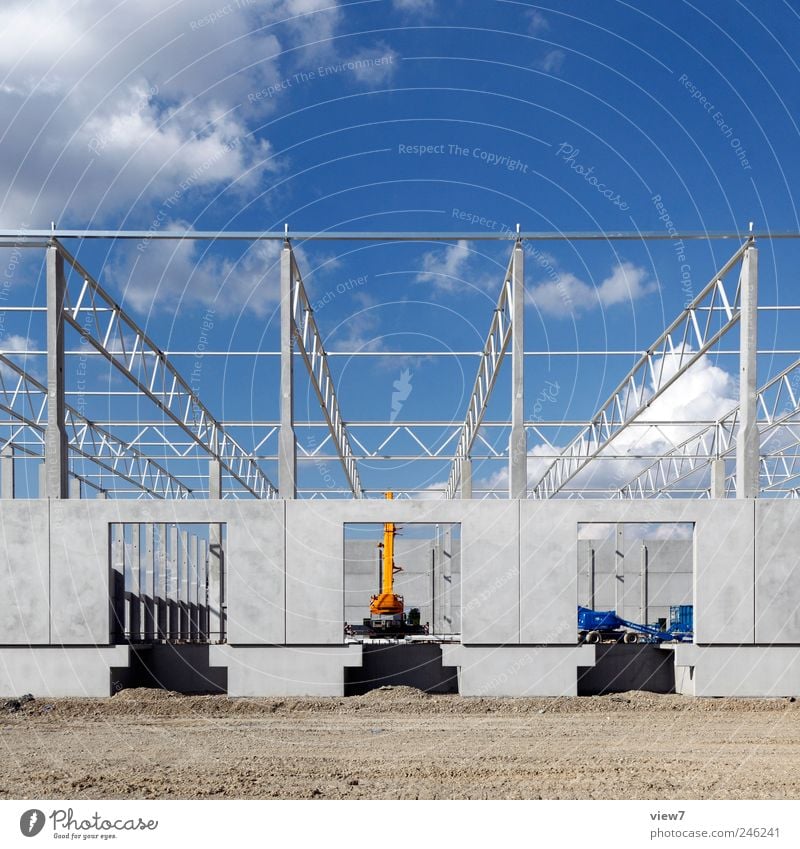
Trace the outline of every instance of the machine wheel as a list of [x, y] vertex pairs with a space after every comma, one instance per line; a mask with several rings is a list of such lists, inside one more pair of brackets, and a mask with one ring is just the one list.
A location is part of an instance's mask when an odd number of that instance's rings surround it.
[[625, 632], [623, 639], [624, 644], [630, 644], [638, 642], [638, 635], [633, 632]]
[[593, 644], [599, 643], [601, 640], [601, 635], [599, 631], [589, 631], [586, 636], [586, 643]]

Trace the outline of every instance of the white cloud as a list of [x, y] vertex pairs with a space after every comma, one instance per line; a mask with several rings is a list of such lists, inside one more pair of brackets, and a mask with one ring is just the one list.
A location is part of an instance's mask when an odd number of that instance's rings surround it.
[[[193, 190], [221, 189], [235, 181], [241, 191], [256, 193], [263, 169], [274, 170], [269, 145], [249, 135], [247, 115], [276, 105], [271, 97], [253, 101], [248, 96], [281, 78], [282, 43], [276, 33], [297, 45], [330, 38], [339, 19], [335, 0], [271, 0], [257, 4], [222, 4], [217, 0], [196, 0], [191, 4], [165, 4], [158, 0], [142, 0], [110, 6], [101, 0], [90, 0], [66, 6], [56, 0], [9, 0], [3, 7], [4, 50], [0, 54], [0, 110], [5, 118], [0, 134], [0, 158], [6, 190], [0, 197], [0, 219], [4, 226], [46, 226], [53, 219], [63, 226], [91, 224], [97, 215], [125, 222], [125, 213], [164, 201], [186, 177], [196, 174]], [[276, 29], [263, 27], [299, 15]]]
[[526, 16], [528, 19], [528, 29], [531, 34], [536, 34], [545, 31], [549, 29], [549, 20], [539, 11], [534, 9], [526, 12]]
[[431, 13], [435, 8], [435, 0], [392, 0], [392, 4], [394, 8], [402, 12], [409, 13]]
[[539, 69], [548, 73], [558, 73], [563, 67], [566, 57], [565, 53], [559, 49], [553, 49], [546, 52], [535, 64]]
[[[637, 455], [658, 456], [692, 436], [699, 428], [681, 423], [695, 420], [714, 421], [729, 413], [738, 402], [737, 384], [733, 376], [711, 362], [708, 356], [702, 356], [688, 371], [683, 374], [638, 417], [638, 421], [671, 422], [667, 425], [639, 426], [626, 429], [616, 437], [605, 453], [616, 455], [630, 455], [630, 459], [593, 460], [569, 483], [568, 488], [616, 489], [625, 484], [652, 463], [653, 459], [639, 459]], [[529, 489], [536, 486], [563, 446], [537, 444], [529, 448], [527, 475]], [[475, 489], [508, 489], [508, 469], [504, 467], [475, 485]], [[663, 371], [668, 378], [676, 372], [678, 364], [678, 355], [669, 355]], [[589, 454], [594, 452], [594, 446], [583, 443]], [[654, 387], [651, 382], [646, 393], [653, 395]]]
[[527, 289], [527, 300], [543, 313], [554, 316], [566, 316], [578, 314], [600, 307], [606, 308], [618, 304], [637, 300], [658, 290], [658, 283], [649, 279], [649, 274], [645, 269], [630, 262], [620, 262], [612, 268], [609, 275], [597, 285], [588, 284], [570, 272], [557, 271], [553, 268], [547, 280], [535, 284]]
[[457, 288], [459, 284], [464, 282], [464, 274], [471, 255], [467, 241], [461, 239], [454, 245], [447, 246], [444, 250], [437, 250], [425, 253], [422, 259], [423, 270], [416, 277], [417, 282], [429, 282], [444, 290], [451, 290]]
[[[181, 304], [211, 306], [222, 315], [235, 315], [248, 310], [262, 318], [268, 316], [280, 302], [280, 257], [281, 243], [277, 241], [255, 242], [236, 260], [210, 253], [205, 256], [206, 243], [193, 241], [170, 241], [152, 239], [128, 250], [109, 266], [110, 279], [123, 294], [125, 304], [139, 312], [146, 312], [156, 304], [172, 308]], [[169, 229], [193, 229], [186, 221], [171, 221], [165, 226]]]
[[396, 72], [399, 55], [383, 42], [379, 42], [373, 47], [367, 48], [354, 54], [344, 61], [348, 63], [355, 63], [352, 73], [358, 81], [370, 86], [378, 86], [390, 80]]

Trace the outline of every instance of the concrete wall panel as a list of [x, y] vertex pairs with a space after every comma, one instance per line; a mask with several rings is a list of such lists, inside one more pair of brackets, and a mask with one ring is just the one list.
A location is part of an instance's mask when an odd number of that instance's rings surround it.
[[94, 500], [56, 500], [50, 501], [51, 642], [56, 645], [107, 645], [111, 642], [110, 551], [110, 534], [108, 525], [96, 521], [93, 512]]
[[0, 605], [0, 645], [49, 644], [49, 515], [47, 502], [27, 500], [3, 500], [0, 504]]
[[751, 643], [755, 640], [754, 619], [755, 590], [754, 585], [755, 559], [754, 533], [755, 529], [755, 500], [727, 500], [710, 502], [709, 515], [697, 524], [695, 539], [695, 642], [700, 644], [711, 643]]
[[800, 538], [800, 508], [791, 501], [758, 501], [756, 508], [756, 539], [755, 594], [756, 604], [755, 615], [756, 643], [800, 643], [800, 562], [797, 549]]

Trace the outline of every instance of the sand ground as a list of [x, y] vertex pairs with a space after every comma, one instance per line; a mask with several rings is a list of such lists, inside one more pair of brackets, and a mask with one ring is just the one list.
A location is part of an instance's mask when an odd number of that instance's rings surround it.
[[330, 698], [230, 699], [224, 696], [186, 696], [154, 690], [126, 690], [108, 699], [38, 699], [0, 711], [0, 798], [189, 798], [723, 798], [800, 798], [800, 703], [791, 700], [697, 699], [636, 693], [590, 698], [485, 699], [426, 695], [406, 687], [380, 689], [362, 697]]

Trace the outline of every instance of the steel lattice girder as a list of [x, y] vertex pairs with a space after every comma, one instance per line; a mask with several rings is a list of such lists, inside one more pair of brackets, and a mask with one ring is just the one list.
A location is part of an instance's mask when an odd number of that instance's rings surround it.
[[335, 391], [335, 385], [329, 368], [328, 357], [323, 344], [293, 251], [287, 243], [291, 264], [291, 316], [293, 337], [311, 379], [312, 385], [319, 401], [330, 435], [353, 495], [359, 499], [362, 495], [363, 489], [359, 477], [356, 459], [349, 440], [346, 425], [342, 417]]
[[[743, 257], [752, 240], [743, 244], [682, 313], [661, 335], [622, 381], [585, 429], [568, 444], [559, 457], [546, 470], [532, 491], [535, 498], [551, 498], [602, 452], [626, 427], [661, 395], [730, 329], [738, 322], [740, 315], [740, 284], [738, 280], [735, 291], [731, 296], [725, 289], [725, 278]], [[715, 330], [714, 319], [720, 310], [726, 317], [721, 327]]]
[[[245, 489], [257, 498], [278, 498], [277, 490], [258, 465], [238, 443], [224, 429], [210, 413], [166, 356], [60, 243], [55, 243], [65, 260], [83, 280], [80, 290], [75, 292], [74, 275], [67, 275], [64, 319], [90, 344], [124, 375], [165, 414], [180, 426], [196, 443], [207, 451]], [[88, 313], [90, 320], [79, 321], [79, 316]]]
[[460, 427], [460, 436], [456, 451], [456, 458], [451, 467], [445, 492], [445, 498], [454, 498], [461, 476], [462, 464], [469, 456], [487, 409], [490, 396], [512, 336], [513, 297], [512, 284], [514, 249], [505, 272], [500, 293], [480, 359], [474, 386], [468, 402], [465, 421]]
[[[717, 422], [704, 428], [672, 449], [621, 487], [615, 497], [628, 498], [647, 498], [661, 493], [706, 467], [714, 459], [727, 457], [735, 451], [738, 420], [738, 405]], [[797, 417], [800, 412], [800, 402], [793, 382], [800, 379], [800, 358], [772, 378], [758, 390], [757, 403], [762, 416], [758, 424], [760, 445], [763, 450], [776, 433], [797, 423]], [[760, 475], [765, 479], [767, 488], [773, 488], [777, 482], [794, 477], [796, 464], [783, 457], [770, 457], [769, 452], [764, 452], [760, 458]], [[726, 483], [735, 482], [735, 473], [726, 479]]]
[[[187, 498], [191, 492], [181, 481], [156, 462], [107, 431], [95, 425], [68, 405], [65, 409], [65, 425], [70, 450], [134, 485], [143, 491], [160, 498]], [[5, 356], [0, 353], [0, 408], [37, 435], [38, 441], [44, 446], [43, 436], [46, 426], [47, 388]], [[73, 475], [88, 483], [84, 477]]]

